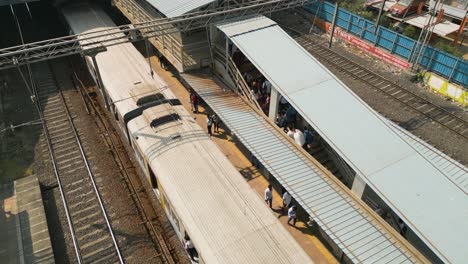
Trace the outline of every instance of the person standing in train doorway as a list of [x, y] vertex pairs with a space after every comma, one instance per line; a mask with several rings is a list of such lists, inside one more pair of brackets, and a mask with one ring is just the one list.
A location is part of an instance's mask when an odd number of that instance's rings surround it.
[[265, 191], [265, 195], [264, 195], [265, 197], [264, 198], [267, 205], [269, 204], [270, 209], [272, 209], [272, 186], [270, 183]]
[[185, 240], [185, 248], [190, 257], [192, 261], [196, 261], [195, 256], [195, 250], [194, 246], [192, 242], [188, 236], [186, 236]]
[[293, 221], [293, 225], [295, 226], [297, 218], [296, 213], [297, 208], [294, 204], [288, 211], [288, 222], [287, 220], [288, 225], [292, 225], [290, 224], [291, 220]]
[[211, 138], [212, 135], [212, 130], [213, 120], [211, 115], [207, 114], [207, 127], [208, 133]]

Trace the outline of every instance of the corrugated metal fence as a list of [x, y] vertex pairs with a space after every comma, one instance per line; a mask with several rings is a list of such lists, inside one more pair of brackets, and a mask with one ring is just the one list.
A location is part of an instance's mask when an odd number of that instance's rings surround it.
[[[378, 26], [377, 31], [375, 28], [375, 23], [365, 19], [344, 9], [340, 8], [338, 12], [337, 21], [337, 26], [352, 34], [394, 54], [404, 58], [409, 61], [414, 59], [419, 48], [419, 42], [384, 27]], [[446, 78], [452, 82], [458, 83], [468, 88], [468, 63], [462, 58], [457, 57], [430, 46], [423, 47], [418, 63], [427, 70], [438, 74]], [[319, 17], [330, 23], [333, 19], [335, 5], [324, 1], [320, 11]], [[305, 7], [305, 9], [315, 14], [320, 3], [315, 1], [315, 4]]]

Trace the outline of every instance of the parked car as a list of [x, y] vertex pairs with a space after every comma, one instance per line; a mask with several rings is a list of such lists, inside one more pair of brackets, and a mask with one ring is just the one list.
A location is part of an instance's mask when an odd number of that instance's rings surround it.
[[411, 14], [416, 13], [420, 4], [420, 3], [424, 3], [427, 1], [425, 0], [399, 0], [398, 2], [391, 7], [388, 11], [394, 16], [403, 18]]

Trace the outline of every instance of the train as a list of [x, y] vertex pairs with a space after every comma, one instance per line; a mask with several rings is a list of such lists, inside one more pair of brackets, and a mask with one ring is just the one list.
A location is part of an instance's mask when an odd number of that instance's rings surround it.
[[[107, 99], [110, 111], [121, 132], [123, 138], [133, 149], [133, 155], [156, 195], [181, 243], [185, 243], [189, 238], [197, 253], [189, 252], [192, 259], [199, 263], [314, 263], [309, 256], [274, 215], [258, 194], [254, 192], [237, 169], [236, 169], [177, 99], [163, 79], [150, 73], [148, 62], [132, 44], [127, 42], [106, 47], [106, 51], [95, 54], [96, 69], [92, 57], [86, 55], [86, 63], [91, 74], [97, 83], [101, 83], [101, 92]], [[82, 34], [104, 29], [112, 29], [117, 26], [104, 11], [96, 6], [84, 3], [62, 5], [61, 12], [72, 34]], [[121, 34], [115, 28], [115, 34]]]

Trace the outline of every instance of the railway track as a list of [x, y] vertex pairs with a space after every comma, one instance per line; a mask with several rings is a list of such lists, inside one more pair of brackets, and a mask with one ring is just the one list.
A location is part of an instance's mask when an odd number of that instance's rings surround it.
[[338, 70], [346, 75], [355, 79], [369, 86], [423, 116], [453, 132], [455, 134], [468, 140], [468, 122], [454, 114], [440, 107], [433, 104], [424, 98], [385, 78], [341, 55], [331, 50], [322, 42], [315, 40], [311, 35], [305, 34], [289, 27], [281, 26], [289, 31], [292, 37], [311, 54], [324, 63]]
[[117, 262], [124, 263], [98, 189], [95, 183], [94, 177], [85, 154], [77, 131], [73, 122], [76, 117], [71, 114], [72, 110], [68, 105], [67, 98], [60, 89], [60, 84], [53, 72], [51, 64], [44, 62], [31, 65], [36, 88], [36, 95], [45, 129], [46, 140], [59, 189], [61, 193], [67, 219], [78, 263], [90, 263]]
[[158, 252], [157, 257], [164, 263], [172, 264], [175, 263], [185, 263], [172, 247], [164, 232], [162, 232], [163, 228], [157, 212], [153, 207], [152, 198], [145, 190], [144, 184], [139, 176], [136, 168], [129, 158], [127, 150], [124, 145], [118, 132], [112, 124], [96, 97], [92, 97], [87, 90], [85, 85], [79, 76], [85, 74], [80, 67], [76, 68], [72, 60], [70, 62], [73, 74], [72, 78], [76, 89], [79, 92], [88, 114], [93, 116], [97, 125], [103, 136], [104, 141], [106, 145], [113, 153], [114, 160], [118, 166], [122, 174], [128, 189], [139, 213], [147, 232], [151, 235], [155, 248]]

